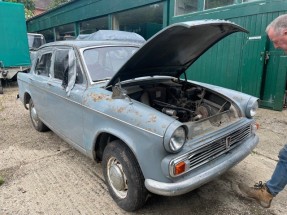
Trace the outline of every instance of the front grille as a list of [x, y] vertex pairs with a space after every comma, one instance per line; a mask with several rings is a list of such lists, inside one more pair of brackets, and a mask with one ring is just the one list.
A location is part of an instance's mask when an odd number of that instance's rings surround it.
[[206, 144], [200, 148], [198, 148], [188, 154], [182, 161], [182, 158], [179, 162], [183, 161], [187, 164], [188, 168], [185, 172], [187, 172], [196, 168], [210, 161], [231, 150], [235, 147], [243, 140], [249, 136], [251, 135], [251, 127], [252, 126], [248, 125], [220, 138], [220, 139], [214, 141], [207, 144]]

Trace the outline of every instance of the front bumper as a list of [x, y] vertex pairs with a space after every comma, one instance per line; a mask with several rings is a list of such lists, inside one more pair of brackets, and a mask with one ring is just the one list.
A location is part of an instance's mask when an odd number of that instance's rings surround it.
[[214, 160], [199, 168], [192, 171], [184, 177], [179, 181], [171, 183], [167, 183], [156, 181], [152, 179], [145, 179], [145, 185], [148, 190], [153, 193], [165, 196], [175, 196], [187, 193], [193, 190], [214, 179], [228, 170], [237, 164], [250, 154], [253, 149], [255, 148], [259, 141], [258, 135], [254, 135], [247, 139], [241, 144], [223, 156], [219, 157], [220, 158]]

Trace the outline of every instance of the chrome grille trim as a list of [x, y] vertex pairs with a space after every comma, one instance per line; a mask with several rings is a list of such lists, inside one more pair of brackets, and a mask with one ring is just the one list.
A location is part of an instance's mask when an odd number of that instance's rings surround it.
[[201, 148], [197, 148], [189, 153], [183, 157], [175, 159], [170, 162], [170, 172], [171, 176], [176, 177], [180, 175], [174, 175], [174, 167], [177, 163], [181, 162], [185, 162], [187, 167], [186, 166], [186, 170], [183, 174], [211, 161], [219, 156], [228, 152], [237, 146], [243, 140], [251, 135], [251, 126], [253, 125], [248, 125], [240, 128], [233, 132], [223, 136], [222, 137], [218, 139], [203, 145]]

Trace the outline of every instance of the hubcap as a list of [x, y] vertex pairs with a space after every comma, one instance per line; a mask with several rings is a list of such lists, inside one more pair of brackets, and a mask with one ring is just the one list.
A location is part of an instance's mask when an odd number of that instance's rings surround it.
[[34, 104], [31, 108], [31, 117], [33, 121], [34, 124], [37, 125], [38, 125], [38, 121], [39, 121], [37, 113], [35, 107], [34, 109]]
[[116, 194], [116, 195], [121, 198], [125, 198], [127, 196], [128, 188], [127, 183], [127, 179], [122, 166], [118, 160], [115, 158], [113, 157], [109, 159], [107, 169], [108, 172], [107, 172], [109, 183]]

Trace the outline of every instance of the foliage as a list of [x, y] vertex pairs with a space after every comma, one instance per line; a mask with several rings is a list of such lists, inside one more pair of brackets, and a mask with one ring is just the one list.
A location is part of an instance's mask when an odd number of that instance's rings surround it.
[[49, 6], [49, 9], [51, 9], [61, 5], [62, 4], [69, 2], [71, 0], [52, 0], [52, 1]]
[[33, 12], [35, 9], [35, 5], [34, 0], [4, 0], [4, 2], [11, 2], [20, 3], [24, 4], [25, 10], [25, 15], [26, 19], [30, 18], [34, 15]]

